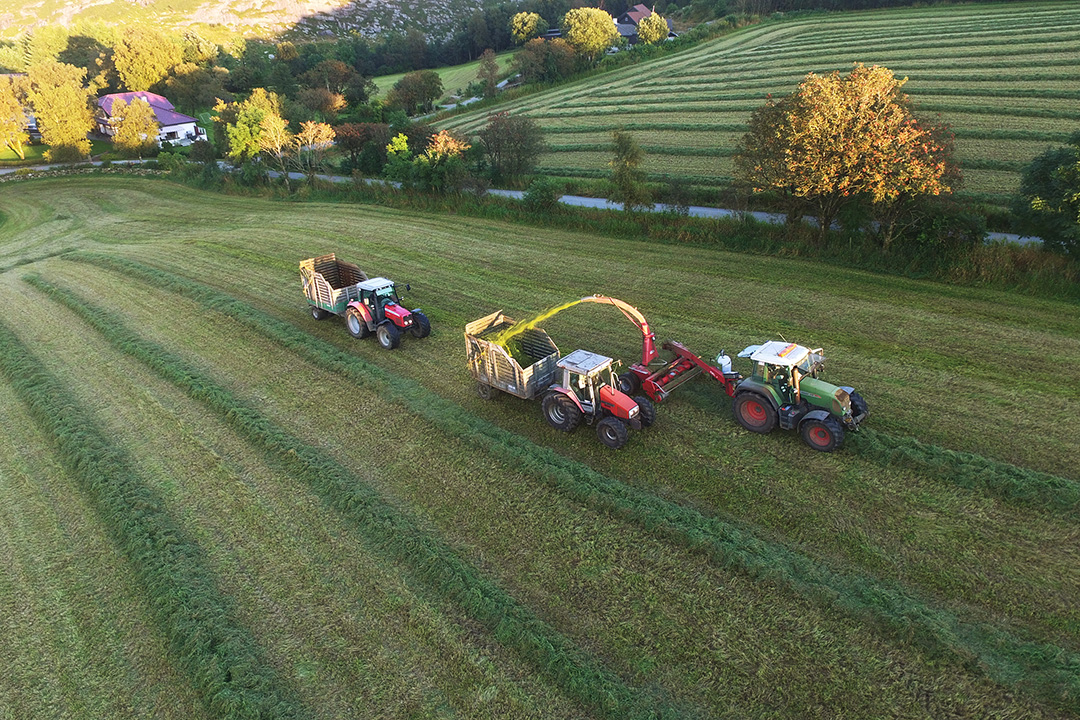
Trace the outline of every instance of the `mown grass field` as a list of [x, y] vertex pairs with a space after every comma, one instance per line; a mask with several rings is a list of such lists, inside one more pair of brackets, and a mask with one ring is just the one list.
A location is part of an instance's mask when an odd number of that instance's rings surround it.
[[[1079, 446], [1072, 420], [1080, 389], [1080, 321], [1074, 304], [874, 275], [805, 263], [364, 206], [288, 203], [210, 194], [156, 180], [91, 177], [5, 183], [0, 196], [0, 513], [0, 651], [14, 664], [0, 681], [0, 709], [9, 717], [292, 717], [553, 718], [1070, 717], [1080, 714]], [[462, 333], [465, 323], [500, 308], [517, 319], [594, 292], [637, 304], [662, 338], [676, 338], [706, 357], [780, 336], [827, 348], [830, 380], [854, 385], [870, 402], [872, 418], [840, 453], [814, 454], [792, 432], [755, 436], [734, 423], [726, 394], [699, 378], [659, 407], [658, 423], [613, 453], [587, 429], [563, 436], [542, 421], [538, 404], [510, 397], [481, 401], [466, 370]], [[349, 337], [340, 320], [312, 321], [296, 277], [299, 259], [330, 251], [413, 287], [406, 304], [425, 308], [435, 329], [426, 341], [406, 337], [393, 353]], [[589, 305], [566, 311], [543, 325], [565, 353], [582, 346], [630, 361], [641, 351], [637, 332], [614, 308]]]
[[[453, 103], [451, 96], [463, 94], [469, 84], [477, 81], [480, 64], [478, 60], [473, 62], [453, 66], [434, 68], [442, 80], [443, 94], [436, 102], [440, 103]], [[406, 73], [397, 73], [371, 78], [378, 88], [376, 97], [383, 98]], [[515, 54], [514, 50], [497, 54], [496, 59], [501, 73], [506, 73]]]
[[479, 131], [494, 108], [532, 116], [545, 129], [551, 148], [540, 163], [544, 173], [569, 177], [607, 177], [612, 130], [630, 130], [646, 152], [645, 168], [653, 181], [680, 179], [707, 186], [729, 183], [733, 172], [732, 157], [752, 112], [768, 97], [792, 93], [807, 73], [847, 72], [855, 62], [883, 65], [909, 80], [904, 89], [924, 117], [941, 120], [956, 133], [957, 155], [965, 175], [963, 191], [1003, 205], [1017, 189], [1022, 168], [1047, 147], [1064, 143], [1080, 126], [1080, 7], [1071, 2], [1025, 3], [974, 4], [816, 15], [751, 27], [663, 59], [634, 65], [484, 110], [452, 116], [438, 125], [468, 133]]

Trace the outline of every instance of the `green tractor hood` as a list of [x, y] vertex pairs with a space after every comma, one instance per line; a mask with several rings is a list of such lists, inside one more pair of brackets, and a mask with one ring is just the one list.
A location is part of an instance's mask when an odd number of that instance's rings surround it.
[[810, 405], [821, 408], [840, 418], [849, 417], [851, 413], [851, 406], [849, 394], [845, 389], [819, 379], [810, 376], [802, 378], [799, 382], [799, 387], [801, 399]]

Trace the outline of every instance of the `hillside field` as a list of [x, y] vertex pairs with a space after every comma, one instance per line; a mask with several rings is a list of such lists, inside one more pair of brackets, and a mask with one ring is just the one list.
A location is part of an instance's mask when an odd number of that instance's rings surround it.
[[535, 118], [546, 132], [551, 151], [541, 159], [541, 172], [564, 177], [607, 177], [612, 130], [630, 130], [646, 153], [645, 168], [653, 181], [679, 179], [711, 187], [731, 181], [732, 159], [751, 113], [771, 95], [790, 95], [807, 73], [848, 72], [854, 63], [885, 66], [908, 81], [904, 89], [923, 116], [945, 122], [956, 134], [956, 153], [966, 179], [962, 191], [1002, 205], [1017, 189], [1022, 168], [1049, 146], [1064, 143], [1080, 126], [1080, 5], [1074, 2], [1026, 3], [968, 4], [810, 15], [753, 26], [656, 61], [644, 62], [485, 109], [456, 115], [438, 125], [472, 134], [484, 126], [488, 112], [504, 109]]
[[[0, 188], [0, 656], [0, 718], [270, 718], [1059, 718], [1080, 716], [1080, 445], [1073, 420], [1080, 394], [1080, 317], [1075, 304], [871, 274], [805, 262], [594, 236], [492, 221], [354, 205], [285, 202], [205, 193], [161, 180], [102, 176], [6, 182]], [[792, 432], [753, 435], [736, 424], [721, 387], [700, 377], [659, 406], [657, 423], [612, 452], [586, 427], [566, 436], [548, 427], [535, 401], [478, 398], [465, 364], [464, 324], [499, 309], [518, 320], [594, 292], [621, 298], [641, 308], [661, 339], [677, 339], [707, 358], [779, 337], [825, 348], [830, 381], [854, 386], [870, 403], [868, 423], [836, 454], [815, 453]], [[412, 287], [404, 303], [428, 313], [434, 332], [390, 352], [348, 335], [340, 319], [313, 320], [299, 286], [298, 261], [329, 252]], [[564, 354], [582, 346], [630, 362], [641, 352], [637, 330], [612, 307], [586, 304], [543, 323]]]

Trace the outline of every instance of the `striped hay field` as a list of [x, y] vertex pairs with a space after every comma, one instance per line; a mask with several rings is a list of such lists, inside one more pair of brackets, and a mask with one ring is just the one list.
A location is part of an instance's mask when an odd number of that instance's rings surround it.
[[[158, 180], [86, 177], [6, 183], [0, 196], [0, 465], [0, 647], [8, 667], [0, 682], [0, 708], [6, 717], [303, 718], [598, 718], [1069, 717], [1080, 713], [1080, 564], [1076, 561], [1080, 450], [1071, 420], [1080, 392], [1080, 322], [1072, 304], [689, 247], [679, 248], [480, 220], [343, 204], [299, 204], [205, 193]], [[544, 424], [536, 402], [479, 399], [464, 364], [464, 324], [499, 308], [520, 319], [561, 302], [601, 291], [640, 306], [663, 338], [677, 338], [706, 357], [780, 335], [826, 347], [832, 380], [855, 384], [872, 405], [869, 425], [836, 454], [814, 454], [793, 434], [754, 435], [734, 423], [726, 394], [700, 379], [660, 406], [657, 424], [614, 453], [585, 429], [565, 436]], [[313, 321], [295, 276], [299, 259], [331, 251], [413, 287], [407, 303], [426, 309], [435, 331], [390, 353], [348, 336], [340, 320]], [[635, 329], [612, 309], [587, 305], [556, 316], [544, 325], [565, 353], [582, 346], [629, 361], [641, 350]]]
[[[923, 116], [941, 119], [957, 133], [957, 155], [965, 174], [964, 190], [1003, 204], [1018, 187], [1020, 170], [1035, 156], [1080, 129], [1080, 5], [1073, 2], [973, 4], [817, 15], [767, 23], [731, 34], [670, 57], [625, 68], [494, 107], [533, 116], [546, 131], [552, 149], [541, 161], [542, 172], [570, 177], [601, 177], [607, 174], [611, 130], [628, 129], [647, 150], [646, 170], [654, 181], [678, 177], [703, 185], [725, 185], [733, 172], [731, 157], [744, 131], [749, 114], [770, 95], [789, 95], [808, 72], [848, 71], [855, 62], [883, 65], [909, 80], [905, 89]], [[489, 109], [447, 117], [438, 125], [472, 134], [484, 126]], [[1021, 134], [1002, 146], [976, 140], [986, 132]], [[683, 151], [677, 154], [662, 149], [676, 147]], [[591, 154], [580, 145], [591, 143]], [[590, 132], [588, 139], [574, 136]]]

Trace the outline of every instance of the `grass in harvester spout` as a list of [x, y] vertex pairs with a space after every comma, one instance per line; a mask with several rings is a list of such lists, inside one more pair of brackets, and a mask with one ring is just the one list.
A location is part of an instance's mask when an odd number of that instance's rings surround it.
[[531, 361], [522, 363], [523, 357], [517, 344], [510, 342], [513, 338], [527, 330], [536, 328], [539, 323], [562, 311], [582, 302], [582, 300], [578, 299], [547, 310], [527, 321], [520, 321], [491, 337], [489, 341], [505, 348], [509, 354], [523, 366], [527, 366]]

